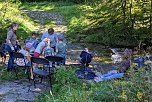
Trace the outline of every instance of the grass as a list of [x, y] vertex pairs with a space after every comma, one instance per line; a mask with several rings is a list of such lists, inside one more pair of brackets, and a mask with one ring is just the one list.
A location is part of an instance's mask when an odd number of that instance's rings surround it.
[[15, 4], [10, 2], [0, 2], [0, 7], [1, 5], [0, 9], [2, 12], [1, 11], [2, 16], [0, 18], [1, 26], [0, 24], [1, 28], [0, 29], [2, 29], [1, 36], [0, 40], [1, 40], [0, 42], [6, 38], [6, 34], [11, 23], [13, 22], [17, 22], [19, 25], [19, 30], [17, 31], [17, 35], [19, 40], [23, 40], [27, 38], [25, 37], [28, 37], [30, 32], [33, 31], [34, 31], [38, 28], [38, 24], [36, 23], [30, 18], [25, 14], [18, 9], [19, 4]]
[[[81, 4], [77, 4], [64, 2], [41, 2], [37, 3], [37, 2], [30, 3], [24, 2], [26, 3], [22, 3], [20, 7], [20, 10], [26, 10], [37, 11], [41, 11], [53, 13], [57, 13], [61, 15], [62, 17], [63, 15], [63, 18], [67, 27], [68, 27], [68, 30], [66, 34], [68, 37], [72, 37], [74, 39], [76, 35], [80, 32], [85, 29], [88, 29], [88, 25], [90, 25], [92, 21], [88, 20], [86, 16], [86, 12], [88, 12], [90, 8], [86, 5]], [[52, 20], [46, 18], [44, 21], [44, 26], [48, 28], [49, 27], [53, 24], [52, 21]]]
[[27, 3], [22, 3], [22, 5], [20, 7], [21, 10], [25, 10], [38, 11], [51, 12], [55, 13], [59, 13], [63, 16], [64, 16], [65, 21], [70, 21], [70, 19], [74, 16], [80, 17], [79, 16], [81, 12], [80, 12], [77, 10], [80, 5], [71, 3], [61, 2], [41, 2], [39, 3], [35, 2], [31, 3], [25, 2]]
[[17, 79], [16, 75], [14, 71], [9, 71], [8, 73], [6, 66], [4, 66], [0, 64], [0, 83], [6, 81], [12, 81], [24, 78], [26, 75], [24, 75], [24, 70], [20, 69], [18, 69], [18, 77]]
[[[56, 78], [54, 82], [53, 83], [53, 95], [49, 95], [51, 94], [47, 92], [39, 96], [35, 99], [35, 102], [61, 102], [65, 101], [70, 102], [83, 102], [81, 101], [90, 102], [142, 102], [151, 102], [152, 98], [151, 97], [151, 78], [152, 78], [151, 74], [146, 74], [143, 68], [136, 72], [133, 71], [132, 68], [129, 70], [127, 74], [129, 78], [127, 79], [116, 80], [110, 81], [106, 81], [98, 83], [91, 82], [90, 84], [84, 83], [83, 84], [83, 80], [78, 80], [75, 75], [75, 70], [79, 68], [73, 67], [68, 67], [67, 69], [60, 67], [57, 73], [56, 74]], [[0, 74], [0, 78], [1, 76], [0, 83], [6, 81], [12, 80], [16, 80], [15, 74], [6, 71], [6, 67], [2, 66], [1, 65]], [[26, 77], [20, 74], [20, 78]]]
[[93, 83], [93, 82], [89, 84], [84, 83], [76, 78], [74, 71], [77, 68], [70, 68], [65, 70], [65, 69], [60, 68], [61, 69], [58, 71], [56, 76], [56, 80], [53, 85], [53, 95], [51, 95], [48, 93], [46, 93], [40, 96], [35, 99], [35, 102], [64, 102], [62, 101], [71, 102], [141, 102], [143, 99], [143, 102], [151, 102], [152, 98], [151, 97], [151, 84], [152, 86], [150, 79], [146, 79], [148, 78], [152, 78], [152, 77], [149, 73], [149, 75], [146, 75], [144, 70], [142, 69], [137, 72], [133, 71], [132, 68], [128, 71], [127, 75], [129, 75], [129, 78], [127, 79], [116, 80], [110, 81], [106, 81], [99, 83]]

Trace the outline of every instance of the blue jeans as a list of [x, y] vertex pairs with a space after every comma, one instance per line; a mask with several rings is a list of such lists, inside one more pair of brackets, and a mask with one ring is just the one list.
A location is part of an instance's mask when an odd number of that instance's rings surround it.
[[102, 81], [103, 80], [111, 80], [119, 78], [122, 78], [124, 75], [124, 73], [115, 73], [117, 74], [113, 74], [109, 75], [111, 74], [107, 75], [109, 74], [103, 75]]
[[[6, 45], [6, 49], [9, 55], [9, 59], [7, 69], [8, 71], [13, 69], [14, 59], [13, 55], [12, 57], [12, 52], [13, 52], [10, 46], [8, 45]], [[15, 49], [14, 47], [15, 51], [17, 51], [16, 47]]]

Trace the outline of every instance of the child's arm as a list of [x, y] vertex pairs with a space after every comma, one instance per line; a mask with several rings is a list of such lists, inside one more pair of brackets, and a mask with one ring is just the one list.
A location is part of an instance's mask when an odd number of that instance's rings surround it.
[[43, 48], [42, 55], [42, 56], [46, 56], [44, 54], [44, 50]]
[[56, 55], [55, 54], [54, 49], [52, 49], [52, 56]]
[[56, 53], [58, 53], [58, 45], [56, 45]]
[[43, 48], [44, 50], [45, 46], [41, 46], [40, 53], [43, 53]]
[[55, 37], [56, 43], [59, 43], [59, 40], [57, 34], [55, 34]]
[[29, 62], [31, 62], [31, 57], [30, 56], [26, 56], [26, 57]]

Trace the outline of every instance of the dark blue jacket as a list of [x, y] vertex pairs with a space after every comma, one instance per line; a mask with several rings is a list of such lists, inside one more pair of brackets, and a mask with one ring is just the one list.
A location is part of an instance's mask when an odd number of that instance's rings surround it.
[[92, 55], [89, 53], [85, 51], [82, 51], [80, 55], [81, 59], [81, 61], [83, 64], [88, 63], [90, 63], [92, 59]]

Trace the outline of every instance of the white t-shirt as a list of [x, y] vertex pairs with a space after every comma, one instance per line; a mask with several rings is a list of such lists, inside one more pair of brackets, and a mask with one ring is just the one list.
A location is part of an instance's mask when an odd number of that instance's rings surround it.
[[18, 52], [21, 53], [24, 55], [25, 59], [25, 61], [24, 63], [24, 59], [20, 58], [17, 59], [16, 64], [20, 66], [25, 66], [25, 63], [26, 61], [26, 64], [29, 62], [26, 57], [29, 56], [31, 56], [29, 52], [23, 49], [22, 49]]
[[40, 55], [41, 51], [41, 48], [45, 46], [46, 46], [45, 41], [44, 43], [43, 41], [39, 43], [35, 50], [35, 52], [39, 53]]

